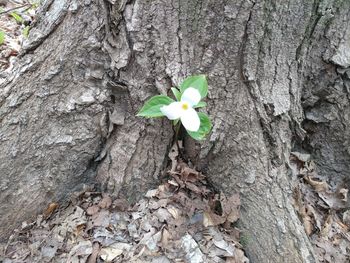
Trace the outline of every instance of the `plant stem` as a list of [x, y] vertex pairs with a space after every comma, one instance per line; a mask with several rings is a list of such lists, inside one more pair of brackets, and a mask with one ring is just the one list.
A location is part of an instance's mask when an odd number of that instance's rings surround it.
[[176, 124], [175, 133], [175, 138], [176, 144], [179, 152], [179, 154], [181, 150], [180, 149], [178, 141], [178, 138], [181, 125], [181, 122], [178, 122], [177, 126]]

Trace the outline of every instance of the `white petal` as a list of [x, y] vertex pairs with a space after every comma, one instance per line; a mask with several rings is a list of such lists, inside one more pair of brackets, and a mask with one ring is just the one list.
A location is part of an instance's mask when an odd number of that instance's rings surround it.
[[186, 89], [182, 95], [181, 100], [181, 101], [185, 101], [189, 103], [192, 107], [198, 104], [201, 99], [201, 96], [198, 90], [194, 88], [190, 87]]
[[183, 125], [187, 130], [197, 132], [200, 126], [200, 120], [198, 115], [196, 111], [192, 108], [188, 108], [185, 112], [181, 117], [181, 121]]
[[181, 102], [174, 102], [168, 105], [164, 106], [163, 105], [160, 109], [160, 110], [165, 116], [171, 120], [174, 120], [180, 118], [183, 113], [182, 105]]

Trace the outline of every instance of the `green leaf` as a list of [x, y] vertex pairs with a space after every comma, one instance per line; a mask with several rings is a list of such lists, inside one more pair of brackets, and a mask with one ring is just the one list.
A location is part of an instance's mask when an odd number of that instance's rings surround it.
[[177, 119], [173, 120], [173, 125], [175, 126], [179, 123], [180, 119]]
[[0, 45], [4, 44], [5, 40], [5, 32], [0, 30]]
[[187, 130], [188, 133], [193, 139], [198, 140], [203, 140], [206, 136], [211, 130], [212, 126], [211, 122], [209, 118], [205, 113], [200, 112], [198, 113], [200, 120], [200, 127], [198, 131], [196, 132], [192, 132]]
[[24, 20], [19, 14], [15, 12], [11, 12], [10, 14], [16, 21], [16, 22], [21, 24], [25, 21]]
[[160, 109], [161, 107], [167, 105], [168, 105], [173, 102], [174, 102], [174, 100], [164, 95], [158, 95], [156, 96], [155, 96], [146, 101], [144, 105], [136, 116], [147, 117], [161, 117], [165, 115], [160, 111]]
[[194, 108], [199, 108], [206, 107], [207, 104], [205, 102], [201, 101], [196, 105], [195, 104]]
[[181, 99], [181, 94], [179, 90], [177, 88], [173, 87], [171, 89], [177, 101], [180, 101]]
[[208, 86], [207, 82], [206, 77], [205, 75], [199, 75], [195, 76], [192, 76], [187, 78], [182, 82], [180, 86], [180, 91], [182, 95], [183, 93], [187, 88], [192, 87], [198, 90], [202, 98], [206, 97], [208, 92]]
[[30, 1], [31, 5], [32, 5], [32, 9], [34, 9], [38, 8], [42, 1], [43, 0], [38, 0], [36, 1]]
[[28, 38], [29, 34], [30, 27], [28, 26], [27, 26], [23, 29], [22, 33], [25, 38]]

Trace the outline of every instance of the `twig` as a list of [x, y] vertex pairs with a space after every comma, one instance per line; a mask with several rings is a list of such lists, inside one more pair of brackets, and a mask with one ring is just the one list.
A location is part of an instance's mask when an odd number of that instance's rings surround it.
[[19, 9], [30, 6], [32, 5], [30, 3], [26, 3], [26, 4], [12, 8], [9, 9], [4, 11], [0, 12], [0, 15], [2, 15], [13, 11]]
[[[22, 4], [22, 2], [20, 1], [14, 0], [10, 0], [8, 1], [14, 4]], [[28, 1], [24, 1], [27, 2], [28, 4]]]

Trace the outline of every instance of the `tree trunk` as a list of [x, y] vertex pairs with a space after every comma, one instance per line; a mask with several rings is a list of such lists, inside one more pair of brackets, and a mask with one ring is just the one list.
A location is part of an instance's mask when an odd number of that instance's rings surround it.
[[252, 262], [315, 262], [312, 248], [292, 205], [292, 186], [288, 167], [290, 150], [294, 147], [302, 147], [313, 152], [322, 172], [345, 176], [349, 168], [349, 94], [350, 36], [350, 1], [343, 0], [245, 1], [198, 0], [184, 1], [67, 0], [46, 1], [14, 72], [0, 88], [0, 191], [0, 237], [7, 237], [10, 231], [22, 221], [31, 219], [51, 202], [66, 199], [71, 192], [97, 180], [103, 188], [116, 195], [124, 195], [132, 201], [158, 182], [167, 165], [167, 154], [174, 138], [170, 122], [164, 119], [145, 120], [134, 116], [148, 97], [161, 93], [166, 94], [186, 76], [200, 73], [207, 74], [209, 81], [208, 113], [213, 121], [213, 130], [207, 140], [199, 144], [186, 137], [185, 149], [192, 162], [205, 173], [217, 190], [229, 193], [240, 192], [242, 196], [241, 228], [246, 239], [246, 250]]

